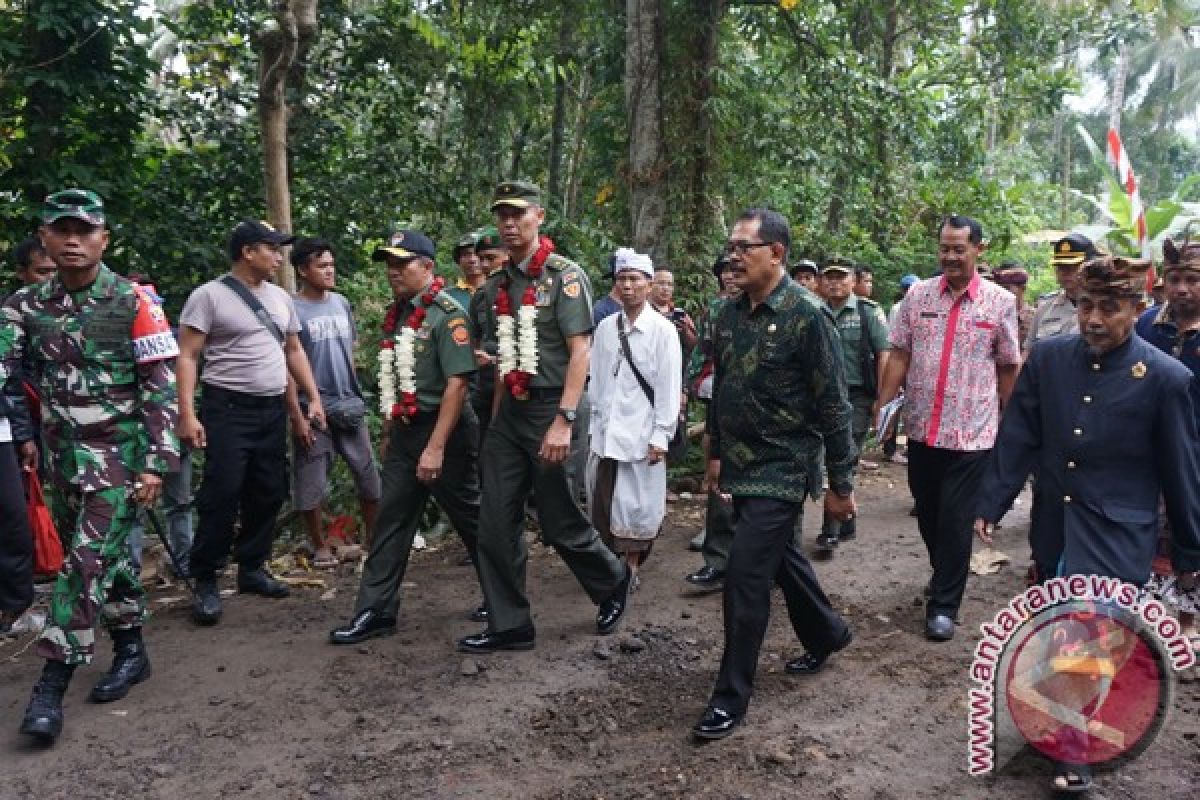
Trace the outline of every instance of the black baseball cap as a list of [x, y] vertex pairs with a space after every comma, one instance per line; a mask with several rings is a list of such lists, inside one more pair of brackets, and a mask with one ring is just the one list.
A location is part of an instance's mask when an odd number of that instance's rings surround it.
[[294, 235], [283, 233], [276, 230], [267, 222], [254, 220], [243, 220], [233, 229], [230, 239], [230, 252], [231, 260], [236, 261], [241, 257], [242, 248], [261, 243], [266, 243], [279, 246], [292, 244], [297, 239]]
[[1076, 266], [1094, 258], [1099, 254], [1093, 242], [1089, 238], [1078, 233], [1072, 233], [1055, 243], [1052, 259], [1052, 266]]
[[376, 247], [372, 255], [372, 261], [385, 261], [388, 254], [405, 260], [420, 257], [434, 259], [437, 252], [432, 241], [422, 232], [414, 230], [397, 230], [389, 235], [385, 244]]

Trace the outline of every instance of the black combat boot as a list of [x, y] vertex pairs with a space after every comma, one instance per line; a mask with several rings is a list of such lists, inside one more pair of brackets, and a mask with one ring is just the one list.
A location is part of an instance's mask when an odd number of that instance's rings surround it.
[[114, 646], [114, 658], [110, 670], [94, 687], [90, 696], [92, 701], [100, 703], [116, 701], [126, 696], [132, 686], [148, 678], [151, 673], [151, 667], [142, 638], [142, 632], [140, 626], [128, 629], [120, 629], [112, 631]]
[[20, 727], [20, 732], [35, 737], [44, 744], [52, 744], [62, 731], [63, 723], [62, 699], [75, 669], [75, 665], [68, 665], [61, 661], [47, 660], [40, 678], [34, 687]]

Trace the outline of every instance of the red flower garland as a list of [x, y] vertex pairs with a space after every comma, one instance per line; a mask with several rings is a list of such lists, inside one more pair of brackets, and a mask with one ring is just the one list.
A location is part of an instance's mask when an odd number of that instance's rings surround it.
[[[556, 248], [553, 242], [548, 236], [540, 236], [538, 245], [526, 269], [526, 274], [531, 280], [531, 284], [527, 286], [522, 296], [521, 304], [525, 306], [536, 306], [536, 293], [535, 282], [541, 277], [545, 263]], [[512, 396], [519, 399], [527, 399], [533, 374], [519, 369], [514, 369], [503, 376], [503, 382]], [[509, 285], [507, 279], [499, 285], [495, 305], [496, 314], [500, 316], [513, 316], [515, 326], [515, 313], [509, 293]]]
[[[418, 303], [405, 322], [405, 326], [418, 331], [427, 315], [427, 307], [431, 305], [444, 287], [445, 281], [440, 276], [434, 278], [427, 290], [420, 295]], [[416, 415], [418, 409], [416, 391], [401, 391], [400, 402], [392, 404], [390, 417], [395, 418], [408, 418]], [[382, 325], [384, 333], [391, 337], [395, 334], [398, 320], [400, 301], [395, 301], [389, 309]], [[394, 339], [388, 338], [381, 343], [382, 349], [394, 349], [395, 345]]]

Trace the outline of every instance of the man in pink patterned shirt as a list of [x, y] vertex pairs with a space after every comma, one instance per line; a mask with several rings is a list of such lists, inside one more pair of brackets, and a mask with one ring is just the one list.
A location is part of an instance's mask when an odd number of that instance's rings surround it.
[[984, 248], [982, 226], [970, 217], [954, 215], [944, 219], [939, 234], [939, 263], [943, 275], [919, 282], [910, 289], [889, 337], [892, 345], [877, 403], [883, 405], [894, 398], [900, 386], [906, 387], [905, 424], [909, 439], [908, 483], [916, 503], [918, 524], [934, 572], [927, 589], [926, 636], [941, 642], [953, 637], [956, 617], [966, 585], [972, 541], [972, 508], [986, 458], [996, 438], [1000, 413], [1013, 388], [1020, 363], [1017, 317], [1011, 294], [977, 275], [976, 263]]

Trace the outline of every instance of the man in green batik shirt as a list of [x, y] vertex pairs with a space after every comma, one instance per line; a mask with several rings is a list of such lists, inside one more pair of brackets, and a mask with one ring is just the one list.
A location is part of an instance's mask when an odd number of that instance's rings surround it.
[[565, 465], [571, 453], [574, 432], [582, 429], [585, 408], [581, 406], [589, 363], [592, 323], [591, 286], [582, 267], [555, 253], [549, 239], [539, 235], [545, 215], [539, 187], [519, 180], [498, 184], [492, 206], [499, 232], [509, 250], [511, 263], [492, 275], [484, 286], [487, 330], [481, 339], [497, 341], [503, 353], [505, 342], [499, 331], [496, 301], [502, 291], [510, 298], [515, 340], [521, 336], [520, 310], [527, 291], [535, 310], [533, 325], [537, 363], [526, 390], [515, 393], [497, 368], [495, 411], [482, 456], [483, 487], [478, 558], [481, 579], [490, 615], [488, 630], [460, 639], [457, 647], [464, 652], [487, 653], [505, 649], [531, 649], [536, 635], [525, 590], [525, 568], [528, 555], [522, 528], [525, 504], [531, 489], [535, 496], [544, 541], [559, 552], [598, 609], [595, 622], [601, 635], [614, 631], [625, 612], [633, 574], [603, 543], [576, 501]]
[[[62, 699], [75, 668], [94, 657], [96, 621], [104, 623], [113, 638], [115, 654], [111, 669], [91, 691], [93, 702], [115, 702], [151, 673], [141, 632], [146, 595], [131, 562], [127, 539], [139, 505], [152, 505], [159, 497], [164, 473], [179, 469], [179, 444], [175, 433], [178, 411], [173, 365], [178, 349], [160, 308], [131, 282], [117, 275], [101, 262], [109, 237], [102, 201], [93, 191], [70, 189], [46, 197], [38, 236], [59, 270], [52, 280], [19, 291], [3, 304], [0, 323], [0, 380], [24, 361], [43, 401], [42, 427], [52, 514], [64, 544], [65, 564], [56, 579], [47, 622], [35, 649], [47, 661], [21, 723], [21, 732], [50, 743], [62, 732]], [[36, 452], [24, 452], [29, 464], [36, 460]]]
[[807, 652], [786, 664], [787, 673], [809, 675], [822, 669], [830, 655], [846, 646], [852, 637], [848, 625], [831, 606], [806, 558], [792, 539], [805, 499], [821, 493], [820, 451], [823, 442], [830, 489], [824, 499], [826, 513], [840, 519], [851, 519], [856, 511], [853, 490], [855, 453], [841, 348], [832, 319], [785, 271], [790, 239], [789, 225], [780, 213], [759, 207], [742, 213], [733, 226], [726, 248], [741, 295], [723, 306], [714, 326], [715, 380], [707, 426], [710, 440], [705, 487], [732, 496], [735, 532], [727, 566], [723, 602], [726, 647], [708, 706], [692, 733], [709, 740], [726, 736], [741, 722], [749, 703], [758, 657], [767, 628], [773, 585], [782, 589], [792, 627]]
[[[374, 250], [373, 260], [387, 262], [387, 276], [397, 300], [388, 317], [395, 320], [395, 332], [387, 334], [398, 359], [404, 348], [401, 335], [416, 308], [425, 309], [413, 342], [413, 376], [416, 398], [415, 414], [405, 409], [398, 418], [386, 410], [381, 449], [383, 492], [369, 555], [365, 564], [353, 619], [330, 633], [332, 644], [351, 644], [395, 632], [400, 590], [423, 507], [431, 495], [445, 511], [471, 555], [475, 556], [479, 511], [479, 481], [476, 463], [478, 434], [476, 418], [467, 400], [468, 384], [476, 368], [465, 312], [444, 288], [426, 303], [434, 278], [434, 245], [422, 232], [407, 230], [393, 233], [386, 244]], [[396, 405], [404, 407], [403, 388], [396, 382]], [[399, 375], [399, 367], [393, 363], [393, 375]]]

